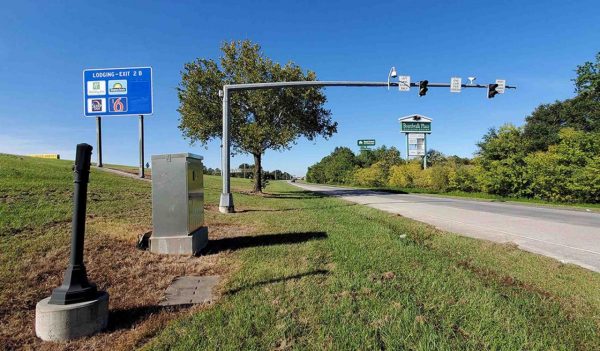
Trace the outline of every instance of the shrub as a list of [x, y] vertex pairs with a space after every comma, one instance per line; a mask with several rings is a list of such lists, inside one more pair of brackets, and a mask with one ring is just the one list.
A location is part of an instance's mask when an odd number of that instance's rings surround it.
[[393, 166], [390, 169], [390, 175], [388, 181], [388, 185], [398, 187], [404, 188], [409, 187], [414, 187], [414, 179], [419, 177], [419, 173], [421, 172], [421, 167], [420, 162], [416, 161], [412, 161], [405, 164]]
[[383, 186], [386, 182], [385, 171], [381, 163], [382, 162], [378, 162], [367, 168], [359, 168], [355, 170], [354, 175], [354, 183], [358, 185], [365, 186]]
[[448, 185], [449, 190], [457, 190], [467, 192], [472, 192], [481, 191], [481, 187], [477, 181], [477, 172], [482, 170], [478, 166], [472, 165], [458, 165], [449, 174]]
[[431, 190], [443, 192], [448, 190], [449, 186], [449, 180], [454, 170], [452, 166], [445, 163], [429, 167], [431, 168], [426, 169], [430, 171], [430, 184], [429, 186]]

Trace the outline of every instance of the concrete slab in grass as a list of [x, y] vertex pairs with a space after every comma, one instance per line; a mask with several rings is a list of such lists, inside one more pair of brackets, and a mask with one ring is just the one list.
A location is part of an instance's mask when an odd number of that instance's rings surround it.
[[210, 302], [215, 299], [214, 288], [220, 281], [220, 276], [185, 276], [176, 278], [170, 286], [166, 289], [164, 298], [160, 305], [164, 306], [190, 304], [197, 304]]

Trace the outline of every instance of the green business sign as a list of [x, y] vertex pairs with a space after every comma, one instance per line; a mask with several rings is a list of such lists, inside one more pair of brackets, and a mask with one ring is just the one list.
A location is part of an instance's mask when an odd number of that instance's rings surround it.
[[401, 132], [431, 132], [431, 123], [429, 122], [416, 122], [410, 121], [404, 122], [405, 121], [401, 122]]
[[357, 140], [357, 145], [362, 147], [369, 146], [374, 146], [376, 145], [376, 141], [373, 139], [365, 139], [363, 140]]

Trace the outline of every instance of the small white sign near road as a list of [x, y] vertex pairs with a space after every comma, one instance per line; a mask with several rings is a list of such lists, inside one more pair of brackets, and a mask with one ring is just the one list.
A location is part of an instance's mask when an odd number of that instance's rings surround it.
[[506, 84], [506, 80], [502, 80], [498, 79], [496, 80], [496, 84], [498, 84], [498, 87], [496, 89], [497, 92], [501, 94], [503, 94], [505, 91]]
[[399, 79], [399, 83], [398, 88], [399, 86], [399, 91], [409, 91], [410, 89], [410, 85], [411, 77], [409, 76], [399, 76], [398, 79]]
[[462, 85], [461, 87], [462, 81], [460, 77], [453, 77], [451, 78], [450, 87], [450, 91], [453, 93], [460, 93], [461, 91]]

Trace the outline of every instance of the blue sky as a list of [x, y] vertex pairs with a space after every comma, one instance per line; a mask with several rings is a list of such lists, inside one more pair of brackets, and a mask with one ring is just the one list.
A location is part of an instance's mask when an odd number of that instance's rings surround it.
[[[488, 101], [484, 90], [472, 89], [453, 95], [446, 89], [430, 89], [428, 95], [419, 99], [416, 89], [403, 93], [383, 88], [327, 88], [328, 105], [339, 124], [339, 133], [329, 140], [301, 141], [288, 152], [267, 152], [264, 163], [265, 169], [279, 168], [299, 175], [335, 147], [343, 145], [356, 149], [356, 139], [375, 138], [378, 145], [396, 146], [403, 151], [405, 140], [399, 132], [398, 117], [418, 113], [433, 118], [433, 131], [427, 145], [448, 154], [470, 156], [476, 149], [475, 144], [490, 127], [509, 122], [519, 125], [537, 105], [573, 96], [572, 80], [576, 65], [592, 59], [600, 49], [600, 2], [596, 1], [317, 1], [270, 2], [266, 1], [100, 1], [3, 1], [0, 18], [0, 152], [23, 154], [32, 153], [59, 153], [65, 158], [73, 158], [75, 145], [81, 141], [95, 145], [95, 120], [82, 117], [82, 70], [86, 68], [152, 66], [154, 73], [154, 115], [146, 118], [146, 160], [153, 154], [188, 151], [203, 155], [207, 166], [220, 167], [219, 140], [206, 147], [188, 145], [178, 129], [178, 100], [175, 91], [183, 64], [199, 57], [219, 58], [219, 45], [225, 40], [250, 39], [261, 44], [265, 53], [276, 61], [294, 61], [303, 67], [316, 71], [320, 80], [358, 80], [385, 81], [391, 66], [396, 66], [399, 74], [411, 75], [413, 81], [447, 82], [451, 76], [478, 76], [477, 83], [489, 83], [500, 77], [519, 87]], [[108, 163], [137, 164], [137, 118], [133, 117], [103, 118], [104, 161]], [[251, 158], [237, 155], [231, 162], [235, 166]]]

